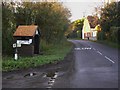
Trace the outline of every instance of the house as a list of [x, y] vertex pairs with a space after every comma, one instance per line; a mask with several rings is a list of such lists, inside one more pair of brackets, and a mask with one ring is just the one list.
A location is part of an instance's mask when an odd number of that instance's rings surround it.
[[33, 56], [35, 54], [39, 54], [40, 49], [39, 51], [40, 39], [40, 33], [39, 29], [37, 25], [22, 25], [18, 26], [18, 27], [13, 35], [14, 39], [14, 43], [13, 46], [15, 50], [17, 50], [19, 56]]
[[84, 21], [82, 32], [82, 39], [86, 39], [97, 40], [97, 35], [98, 31], [102, 30], [101, 29], [99, 23], [95, 28], [91, 27], [90, 28], [90, 24], [87, 18], [85, 18]]

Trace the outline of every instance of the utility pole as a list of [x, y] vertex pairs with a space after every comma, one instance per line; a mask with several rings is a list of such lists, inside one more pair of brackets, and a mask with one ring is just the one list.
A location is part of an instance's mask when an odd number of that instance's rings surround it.
[[83, 12], [83, 17], [85, 17], [86, 12]]

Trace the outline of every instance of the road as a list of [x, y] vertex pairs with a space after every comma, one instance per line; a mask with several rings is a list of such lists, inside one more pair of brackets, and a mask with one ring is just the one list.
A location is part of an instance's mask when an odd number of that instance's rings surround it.
[[[75, 46], [74, 51], [74, 57], [75, 55], [74, 61], [75, 59], [74, 71], [73, 71], [66, 76], [60, 79], [56, 80], [56, 84], [55, 82], [54, 87], [59, 87], [82, 88], [117, 88], [118, 86], [118, 50], [101, 44], [89, 41], [77, 40], [70, 40], [70, 42], [74, 43]], [[69, 86], [68, 84], [69, 82]]]
[[[61, 63], [57, 65], [53, 65], [52, 67], [49, 67], [46, 69], [39, 68], [20, 71], [11, 72], [3, 73], [3, 88], [117, 88], [118, 86], [118, 50], [114, 48], [108, 47], [108, 46], [93, 42], [85, 40], [68, 40], [74, 44], [74, 47], [72, 51], [71, 55], [68, 56], [67, 61], [63, 62], [62, 66]], [[44, 73], [53, 72], [54, 74], [54, 75], [49, 77], [50, 76], [47, 74]], [[73, 64], [67, 64], [71, 62]], [[45, 76], [47, 76], [48, 75], [48, 77]]]

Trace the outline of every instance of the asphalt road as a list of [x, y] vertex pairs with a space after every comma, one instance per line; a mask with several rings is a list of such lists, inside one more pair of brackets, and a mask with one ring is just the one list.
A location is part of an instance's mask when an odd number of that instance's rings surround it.
[[74, 47], [72, 51], [63, 62], [58, 64], [45, 67], [46, 68], [43, 67], [32, 69], [18, 71], [8, 72], [3, 73], [2, 81], [3, 88], [118, 88], [118, 50], [101, 44], [89, 41], [77, 40], [68, 40], [73, 43], [74, 43]]
[[72, 88], [118, 88], [118, 50], [101, 44], [89, 41], [77, 40], [68, 40], [73, 43], [74, 43], [75, 46], [74, 51], [74, 60], [75, 60], [73, 68], [74, 68], [70, 73], [65, 76], [58, 78], [55, 83], [53, 87], [58, 88], [56, 87], [63, 88], [61, 87], [65, 88], [63, 87]]

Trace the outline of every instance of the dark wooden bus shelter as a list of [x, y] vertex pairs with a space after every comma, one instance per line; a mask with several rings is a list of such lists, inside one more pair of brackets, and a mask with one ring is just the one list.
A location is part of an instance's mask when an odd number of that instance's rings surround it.
[[35, 54], [39, 54], [40, 52], [39, 45], [40, 47], [40, 33], [39, 29], [37, 25], [22, 25], [18, 26], [18, 27], [13, 35], [14, 39], [14, 44], [16, 44], [16, 48], [19, 55], [20, 56], [33, 56]]

